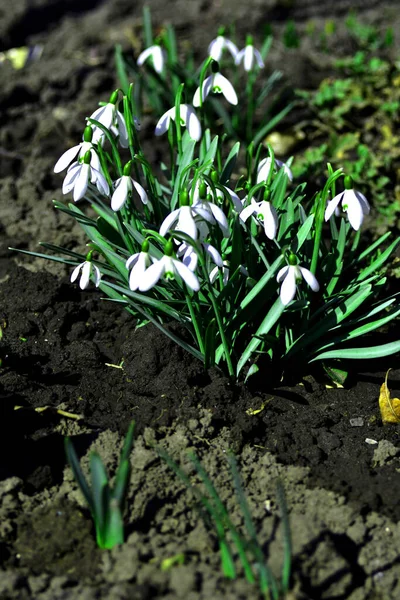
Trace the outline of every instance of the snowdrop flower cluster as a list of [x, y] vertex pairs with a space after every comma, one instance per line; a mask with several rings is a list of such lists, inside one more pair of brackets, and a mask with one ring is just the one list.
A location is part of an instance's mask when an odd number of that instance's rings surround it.
[[94, 279], [95, 286], [98, 287], [100, 283], [101, 279], [101, 273], [98, 267], [92, 263], [91, 256], [92, 258], [92, 252], [90, 252], [87, 257], [85, 261], [77, 266], [73, 271], [70, 278], [70, 282], [75, 282], [80, 274], [80, 279], [79, 286], [82, 291], [88, 287], [91, 276], [93, 275]]

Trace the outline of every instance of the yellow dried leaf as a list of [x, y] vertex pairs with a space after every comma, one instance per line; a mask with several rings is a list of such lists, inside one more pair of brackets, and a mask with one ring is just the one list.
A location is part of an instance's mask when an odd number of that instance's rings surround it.
[[390, 369], [386, 373], [385, 381], [382, 385], [380, 391], [379, 400], [379, 404], [381, 415], [382, 421], [385, 425], [385, 423], [400, 423], [400, 399], [390, 397], [390, 392], [388, 388], [387, 383], [388, 376]]

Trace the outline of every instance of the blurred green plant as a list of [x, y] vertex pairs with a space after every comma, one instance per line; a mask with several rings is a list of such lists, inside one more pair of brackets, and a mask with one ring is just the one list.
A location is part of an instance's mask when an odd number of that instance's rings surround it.
[[283, 541], [284, 549], [281, 575], [279, 579], [274, 576], [268, 565], [262, 546], [259, 541], [248, 503], [243, 488], [235, 457], [231, 452], [227, 456], [237, 501], [240, 507], [243, 518], [245, 533], [235, 525], [217, 490], [197, 456], [193, 453], [189, 453], [188, 457], [195, 469], [204, 487], [204, 491], [192, 483], [191, 479], [181, 467], [161, 448], [157, 446], [157, 452], [183, 482], [192, 493], [198, 502], [197, 508], [207, 527], [215, 532], [218, 542], [220, 552], [222, 569], [224, 576], [230, 579], [237, 579], [237, 562], [240, 563], [247, 581], [258, 586], [263, 597], [267, 600], [278, 600], [286, 597], [290, 587], [291, 561], [292, 547], [290, 526], [284, 489], [279, 480], [277, 484], [277, 496], [283, 530]]
[[110, 549], [124, 542], [123, 508], [125, 495], [130, 473], [130, 466], [129, 457], [133, 446], [134, 423], [133, 421], [128, 430], [122, 449], [119, 466], [116, 474], [114, 486], [110, 486], [105, 468], [99, 455], [93, 451], [90, 457], [91, 488], [83, 473], [76, 453], [70, 438], [65, 437], [65, 452], [75, 478], [88, 505], [95, 525], [97, 545], [103, 549]]

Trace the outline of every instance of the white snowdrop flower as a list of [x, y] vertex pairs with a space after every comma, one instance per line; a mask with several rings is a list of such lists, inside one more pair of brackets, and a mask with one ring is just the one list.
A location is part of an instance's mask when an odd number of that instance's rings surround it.
[[[222, 266], [223, 283], [225, 287], [228, 282], [230, 274], [230, 265], [229, 261], [224, 260]], [[209, 275], [210, 281], [212, 283], [214, 283], [218, 276], [220, 265], [218, 265], [212, 269]], [[243, 276], [248, 277], [248, 272], [246, 268], [241, 264], [239, 271]]]
[[92, 274], [94, 277], [94, 282], [96, 287], [100, 285], [101, 275], [99, 268], [90, 261], [92, 260], [89, 259], [78, 265], [73, 271], [71, 275], [70, 280], [72, 283], [75, 282], [80, 273], [80, 280], [79, 285], [80, 289], [85, 290], [88, 286]]
[[253, 45], [253, 40], [251, 36], [247, 36], [247, 42], [245, 48], [238, 52], [235, 59], [235, 64], [238, 65], [243, 61], [244, 69], [248, 72], [253, 70], [255, 63], [257, 64], [259, 68], [264, 68], [264, 62], [260, 53]]
[[179, 260], [172, 257], [173, 247], [172, 241], [168, 241], [165, 246], [164, 255], [162, 258], [154, 262], [140, 277], [139, 290], [143, 292], [147, 291], [154, 287], [163, 276], [167, 280], [175, 279], [178, 275], [186, 284], [190, 288], [194, 291], [197, 291], [201, 288], [197, 277], [193, 271]]
[[95, 169], [90, 163], [90, 152], [86, 152], [83, 163], [76, 162], [71, 165], [63, 182], [62, 193], [66, 194], [73, 190], [73, 198], [75, 202], [84, 197], [88, 187], [89, 181], [94, 184], [102, 195], [109, 196], [109, 185], [102, 172]]
[[[184, 242], [178, 247], [177, 256], [181, 258], [184, 265], [185, 265], [193, 271], [197, 268], [198, 260], [198, 256], [193, 247]], [[207, 242], [201, 241], [201, 245], [206, 253], [217, 266], [222, 267], [223, 265], [222, 257], [216, 248]]]
[[[211, 187], [205, 182], [198, 179], [193, 194], [193, 203], [192, 207], [210, 224], [218, 224], [224, 236], [225, 237], [229, 237], [230, 233], [228, 221], [224, 213], [220, 207], [207, 198], [211, 199], [212, 191]], [[217, 197], [224, 198], [223, 190], [219, 190], [220, 194], [216, 193]], [[236, 194], [233, 191], [232, 194]]]
[[79, 144], [71, 148], [65, 152], [63, 154], [59, 159], [54, 167], [54, 172], [57, 173], [61, 172], [67, 168], [70, 164], [77, 157], [77, 162], [83, 162], [84, 157], [87, 152], [90, 151], [90, 163], [96, 170], [101, 171], [101, 166], [99, 157], [98, 157], [96, 148], [92, 142], [93, 133], [92, 128], [88, 126], [85, 128], [83, 136], [83, 141]]
[[252, 198], [250, 204], [242, 210], [239, 216], [244, 223], [253, 214], [263, 225], [266, 236], [271, 240], [275, 239], [279, 223], [278, 222], [278, 218], [276, 210], [270, 202], [264, 200], [257, 202]]
[[209, 56], [216, 61], [220, 61], [222, 56], [223, 50], [226, 49], [228, 50], [234, 59], [235, 59], [239, 51], [236, 45], [232, 41], [227, 38], [221, 33], [209, 44], [208, 51]]
[[353, 188], [353, 182], [351, 176], [346, 176], [344, 182], [346, 190], [336, 195], [333, 199], [328, 202], [325, 214], [325, 222], [330, 219], [334, 212], [336, 213], [340, 203], [343, 210], [347, 213], [350, 224], [356, 232], [359, 230], [362, 224], [365, 215], [369, 214], [370, 208], [368, 201], [362, 193]]
[[152, 59], [153, 66], [155, 71], [160, 75], [163, 71], [165, 66], [166, 60], [166, 54], [160, 45], [156, 44], [144, 50], [139, 56], [137, 60], [137, 65], [142, 66], [149, 58]]
[[111, 201], [111, 208], [115, 211], [120, 210], [128, 200], [132, 197], [133, 189], [135, 189], [139, 197], [142, 204], [147, 206], [152, 211], [152, 205], [144, 188], [129, 175], [131, 168], [131, 160], [125, 167], [123, 172], [124, 174], [114, 183], [115, 189]]
[[[277, 282], [281, 283], [280, 296], [283, 305], [286, 306], [294, 299], [298, 285], [303, 278], [314, 292], [318, 292], [320, 288], [319, 284], [314, 275], [307, 269], [298, 265], [289, 264], [281, 269], [280, 270], [277, 275]], [[292, 254], [288, 261], [295, 260], [297, 259]]]
[[136, 291], [138, 289], [143, 276], [148, 267], [155, 261], [150, 255], [148, 251], [149, 249], [149, 242], [145, 239], [142, 245], [141, 252], [133, 254], [126, 262], [126, 268], [131, 270], [129, 280], [129, 286], [132, 291]]
[[238, 105], [238, 100], [237, 95], [230, 81], [219, 72], [214, 72], [203, 81], [201, 97], [200, 94], [200, 87], [197, 88], [193, 98], [193, 104], [195, 107], [199, 107], [202, 99], [202, 103], [211, 92], [219, 94], [222, 93], [228, 102], [233, 105]]
[[[268, 157], [262, 160], [261, 160], [258, 166], [257, 171], [257, 179], [256, 184], [266, 180], [269, 174], [271, 166], [271, 157]], [[291, 169], [283, 162], [277, 159], [274, 159], [276, 169], [283, 168], [290, 181], [293, 181], [293, 175]]]
[[[200, 140], [202, 132], [200, 122], [192, 106], [185, 104], [181, 104], [179, 108], [179, 113], [181, 125], [187, 127], [190, 136], [193, 140], [198, 141]], [[168, 131], [171, 119], [175, 121], [176, 115], [176, 109], [173, 107], [164, 113], [157, 123], [155, 130], [155, 135], [159, 136]]]
[[[124, 116], [117, 108], [116, 104], [118, 99], [118, 91], [115, 91], [111, 96], [109, 102], [105, 105], [98, 108], [89, 118], [99, 121], [106, 129], [112, 131], [115, 135], [119, 134], [119, 141], [122, 147], [127, 148], [129, 144], [127, 128]], [[98, 127], [92, 124], [93, 134], [93, 143], [102, 143], [104, 139], [104, 132]]]

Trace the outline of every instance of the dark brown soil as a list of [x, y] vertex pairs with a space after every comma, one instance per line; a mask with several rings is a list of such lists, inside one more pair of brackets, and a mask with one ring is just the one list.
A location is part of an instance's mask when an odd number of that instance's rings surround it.
[[[274, 489], [277, 477], [282, 479], [286, 492], [293, 538], [293, 597], [297, 599], [386, 600], [400, 598], [399, 426], [382, 426], [377, 399], [386, 368], [392, 367], [389, 385], [394, 397], [400, 393], [400, 370], [397, 357], [356, 369], [348, 389], [328, 389], [310, 377], [295, 387], [274, 386], [261, 378], [249, 386], [232, 384], [216, 370], [205, 373], [201, 365], [149, 326], [136, 330], [131, 316], [93, 291], [82, 292], [69, 282], [68, 269], [10, 252], [8, 246], [36, 250], [39, 239], [81, 249], [86, 242], [81, 232], [51, 207], [51, 198], [60, 196], [60, 178], [51, 171], [60, 154], [79, 139], [85, 116], [114, 88], [113, 47], [117, 41], [128, 51], [132, 35], [138, 50], [142, 3], [87, 1], [83, 3], [38, 0], [29, 4], [16, 0], [0, 18], [0, 36], [5, 49], [28, 43], [44, 44], [42, 59], [17, 72], [8, 64], [1, 65], [0, 124], [0, 324], [3, 334], [0, 352], [0, 599], [39, 599], [220, 599], [259, 598], [257, 591], [241, 578], [231, 583], [222, 576], [215, 538], [205, 527], [188, 492], [151, 448], [156, 441], [188, 468], [187, 449], [195, 449], [238, 523], [243, 519], [235, 503], [225, 455], [229, 448], [236, 453], [258, 532], [273, 571], [278, 575], [282, 556], [282, 539]], [[87, 470], [89, 450], [97, 450], [112, 473], [116, 468], [123, 435], [133, 418], [137, 424], [126, 510], [126, 544], [111, 551], [97, 550], [90, 518], [64, 457], [63, 437], [70, 434]], [[150, 2], [157, 26], [172, 20], [180, 36], [201, 51], [223, 21], [236, 21], [239, 34], [246, 29], [259, 36], [267, 20], [276, 18], [278, 33], [284, 25], [279, 3], [252, 1], [249, 6], [228, 3]], [[329, 65], [325, 56], [318, 67], [309, 47], [288, 55], [279, 41], [271, 56], [271, 65], [282, 68], [293, 85], [312, 85]], [[319, 4], [296, 1], [291, 15], [301, 20], [328, 16]], [[377, 13], [366, 13], [364, 19], [389, 23], [394, 14], [389, 3]], [[184, 553], [184, 564], [161, 570], [162, 560]], [[59, 414], [58, 410], [80, 416], [80, 420]]]

